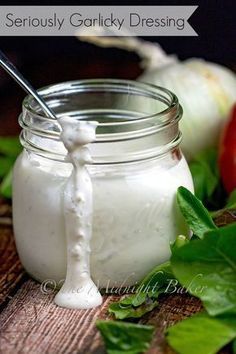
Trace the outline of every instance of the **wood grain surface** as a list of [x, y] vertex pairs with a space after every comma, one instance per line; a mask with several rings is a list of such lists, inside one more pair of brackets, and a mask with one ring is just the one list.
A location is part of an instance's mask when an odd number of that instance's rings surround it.
[[[52, 302], [56, 291], [47, 286], [43, 286], [29, 277], [23, 270], [16, 252], [13, 235], [12, 227], [9, 222], [11, 210], [10, 206], [0, 201], [0, 303], [1, 307], [0, 320], [0, 354], [26, 353], [41, 354], [47, 353], [54, 354], [69, 354], [73, 353], [90, 354], [97, 354], [106, 353], [103, 344], [95, 325], [96, 319], [106, 319], [111, 318], [106, 311], [109, 303], [119, 300], [119, 295], [105, 295], [101, 307], [90, 310], [74, 310], [59, 308]], [[201, 310], [201, 303], [196, 298], [186, 295], [172, 295], [166, 296], [160, 300], [160, 306], [156, 309], [142, 318], [141, 323], [154, 325], [156, 329], [154, 339], [148, 354], [170, 354], [174, 352], [167, 346], [164, 335], [164, 330], [170, 325]], [[235, 219], [234, 215], [227, 215], [221, 218], [221, 224], [227, 223]], [[230, 354], [230, 349], [226, 348], [221, 353]]]

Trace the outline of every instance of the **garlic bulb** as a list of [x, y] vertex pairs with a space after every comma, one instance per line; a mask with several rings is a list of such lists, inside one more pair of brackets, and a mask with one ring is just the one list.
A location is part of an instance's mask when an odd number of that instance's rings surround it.
[[166, 55], [159, 45], [155, 44], [133, 37], [113, 37], [83, 36], [79, 38], [105, 47], [109, 47], [113, 46], [136, 52], [142, 59], [141, 65], [144, 69], [143, 73], [137, 80], [150, 83], [167, 88], [176, 94], [183, 108], [183, 117], [180, 123], [180, 128], [183, 134], [182, 149], [187, 159], [189, 160], [200, 151], [208, 147], [217, 145], [219, 134], [222, 127], [234, 102], [236, 102], [236, 75], [228, 69], [219, 65], [199, 59], [192, 58], [182, 62], [175, 57]]

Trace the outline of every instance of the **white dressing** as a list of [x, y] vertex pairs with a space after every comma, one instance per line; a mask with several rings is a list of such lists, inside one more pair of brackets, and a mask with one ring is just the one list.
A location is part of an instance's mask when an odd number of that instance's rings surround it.
[[[104, 166], [88, 165], [93, 187], [93, 216], [90, 262], [91, 277], [99, 288], [125, 287], [133, 285], [140, 280], [155, 266], [167, 260], [170, 255], [170, 243], [179, 234], [186, 234], [188, 229], [176, 206], [176, 191], [180, 184], [193, 191], [192, 178], [185, 160], [182, 156], [180, 161], [174, 161], [169, 166], [168, 161], [148, 161], [144, 163]], [[67, 270], [67, 264], [64, 207], [64, 193], [65, 185], [72, 172], [72, 165], [43, 158], [36, 155], [23, 152], [17, 160], [14, 171], [14, 188], [13, 211], [14, 230], [17, 249], [22, 263], [27, 272], [39, 281], [52, 283], [60, 287], [66, 276]]]
[[61, 138], [68, 152], [67, 157], [68, 162], [71, 162], [73, 166], [72, 172], [65, 186], [64, 195], [64, 207], [65, 229], [67, 248], [67, 269], [65, 282], [55, 298], [55, 303], [60, 306], [64, 307], [85, 309], [95, 307], [102, 303], [102, 298], [97, 287], [92, 280], [90, 274], [90, 242], [92, 230], [92, 214], [93, 210], [92, 201], [92, 185], [90, 177], [85, 164], [92, 162], [88, 147], [86, 145], [95, 140], [95, 131], [97, 124], [96, 122], [87, 122], [79, 121], [74, 118], [66, 117], [58, 119], [62, 129]]

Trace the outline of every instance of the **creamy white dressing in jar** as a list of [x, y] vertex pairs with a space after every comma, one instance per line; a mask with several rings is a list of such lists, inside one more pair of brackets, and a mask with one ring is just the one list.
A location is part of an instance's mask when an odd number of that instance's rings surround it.
[[[186, 162], [179, 148], [180, 138], [178, 123], [182, 113], [176, 97], [167, 90], [150, 85], [131, 81], [113, 80], [86, 80], [55, 85], [39, 90], [60, 120], [56, 121], [43, 116], [36, 102], [28, 96], [23, 103], [23, 112], [19, 119], [22, 129], [21, 140], [24, 150], [15, 164], [13, 190], [13, 218], [16, 243], [20, 258], [27, 272], [40, 281], [51, 280], [60, 286], [64, 283], [55, 300], [58, 305], [73, 308], [87, 308], [97, 306], [102, 302], [98, 288], [127, 287], [135, 284], [156, 265], [167, 260], [170, 255], [170, 243], [179, 234], [188, 232], [187, 227], [176, 205], [176, 191], [180, 184], [193, 191], [192, 179]], [[97, 124], [95, 139], [95, 127], [94, 120]]]

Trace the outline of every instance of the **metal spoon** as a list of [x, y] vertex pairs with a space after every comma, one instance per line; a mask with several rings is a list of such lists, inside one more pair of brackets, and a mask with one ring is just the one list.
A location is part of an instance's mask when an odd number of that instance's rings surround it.
[[19, 83], [22, 88], [28, 93], [32, 95], [39, 104], [48, 117], [55, 119], [57, 119], [56, 115], [55, 114], [49, 107], [44, 100], [37, 92], [32, 86], [22, 75], [18, 70], [9, 60], [1, 50], [0, 51], [0, 64], [6, 72], [8, 72], [17, 83]]

